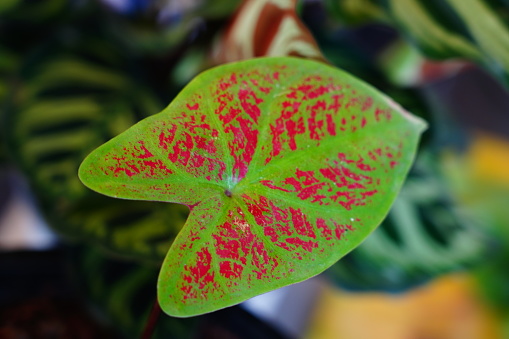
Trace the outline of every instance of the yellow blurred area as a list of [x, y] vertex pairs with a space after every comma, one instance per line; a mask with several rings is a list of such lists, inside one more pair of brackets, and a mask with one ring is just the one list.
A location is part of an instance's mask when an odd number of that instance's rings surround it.
[[472, 178], [476, 180], [494, 182], [509, 188], [509, 140], [489, 134], [482, 134], [478, 133], [475, 137], [473, 142], [467, 153], [466, 160], [466, 166], [470, 169]]
[[442, 162], [444, 173], [453, 189], [460, 195], [469, 195], [480, 189], [483, 190], [495, 187], [498, 189], [509, 189], [509, 140], [490, 134], [477, 132], [473, 137], [470, 145], [466, 152], [462, 154], [450, 149], [442, 152]]
[[503, 231], [499, 236], [506, 237], [509, 221], [508, 205], [509, 201], [509, 140], [490, 134], [477, 132], [474, 136], [470, 145], [466, 152], [462, 154], [450, 150], [443, 153], [441, 159], [443, 173], [447, 179], [447, 183], [455, 199], [461, 207], [479, 222], [489, 231], [497, 230], [497, 232]]
[[306, 339], [497, 339], [502, 338], [500, 322], [476, 292], [474, 280], [467, 275], [461, 274], [455, 274], [442, 277], [433, 281], [426, 285], [401, 294], [347, 292], [330, 287], [326, 287], [320, 297], [316, 307]]

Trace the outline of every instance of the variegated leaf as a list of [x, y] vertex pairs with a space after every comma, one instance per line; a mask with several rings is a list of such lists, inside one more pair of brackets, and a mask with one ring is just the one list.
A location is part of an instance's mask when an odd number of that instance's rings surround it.
[[209, 312], [238, 303], [258, 294], [309, 278], [323, 271], [360, 243], [384, 218], [401, 185], [413, 159], [419, 136], [425, 125], [421, 120], [408, 114], [391, 100], [367, 85], [341, 71], [317, 62], [285, 57], [256, 59], [222, 66], [205, 72], [192, 81], [162, 113], [146, 119], [99, 148], [87, 157], [80, 168], [80, 177], [87, 186], [102, 193], [119, 198], [175, 202], [187, 205], [191, 212], [186, 224], [174, 242], [163, 264], [158, 283], [159, 301], [167, 314], [184, 317]]

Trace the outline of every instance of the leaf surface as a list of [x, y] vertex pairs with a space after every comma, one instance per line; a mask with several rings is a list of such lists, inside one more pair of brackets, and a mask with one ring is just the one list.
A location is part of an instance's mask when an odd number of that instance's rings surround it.
[[207, 71], [195, 78], [162, 113], [149, 117], [97, 149], [87, 157], [80, 168], [80, 178], [89, 187], [104, 194], [120, 198], [175, 202], [190, 206], [190, 216], [167, 254], [158, 280], [158, 297], [163, 310], [170, 315], [185, 317], [209, 312], [236, 304], [254, 296], [319, 274], [360, 243], [385, 217], [410, 167], [424, 122], [410, 115], [381, 93], [344, 72], [318, 62], [285, 57], [281, 58], [263, 58], [225, 65]]

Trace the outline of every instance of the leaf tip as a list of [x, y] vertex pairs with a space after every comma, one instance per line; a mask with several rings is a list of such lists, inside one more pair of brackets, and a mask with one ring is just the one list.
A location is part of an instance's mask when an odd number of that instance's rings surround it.
[[421, 133], [428, 129], [428, 123], [423, 119], [411, 113], [404, 108], [398, 103], [391, 98], [385, 95], [385, 99], [388, 105], [393, 109], [401, 113], [404, 118], [405, 118], [415, 126], [417, 127], [419, 133]]

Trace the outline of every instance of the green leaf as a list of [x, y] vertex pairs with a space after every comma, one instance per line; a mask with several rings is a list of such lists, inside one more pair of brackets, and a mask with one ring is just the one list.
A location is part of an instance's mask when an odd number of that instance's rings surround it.
[[457, 56], [466, 57], [474, 61], [478, 61], [483, 57], [477, 48], [467, 37], [455, 32], [448, 28], [443, 26], [438, 19], [433, 16], [434, 13], [427, 11], [423, 1], [419, 0], [389, 0], [389, 9], [396, 22], [404, 29], [405, 33], [409, 34], [418, 46], [430, 56], [441, 59], [459, 57]]
[[374, 21], [387, 21], [386, 14], [381, 6], [377, 2], [376, 0], [325, 0], [324, 5], [329, 13], [334, 17], [339, 19], [343, 23], [354, 25], [359, 25], [368, 23]]
[[21, 1], [19, 0], [5, 0], [0, 3], [0, 14], [2, 14], [5, 12], [6, 12], [12, 8], [13, 8]]
[[254, 296], [319, 274], [360, 243], [385, 217], [410, 167], [424, 123], [404, 111], [386, 96], [342, 71], [318, 62], [286, 57], [255, 59], [214, 68], [195, 78], [161, 114], [149, 117], [97, 149], [84, 160], [79, 171], [80, 178], [90, 188], [104, 194], [120, 198], [176, 202], [190, 207], [190, 216], [167, 254], [158, 280], [158, 297], [164, 311], [171, 315], [185, 317], [209, 312], [236, 304]]
[[507, 14], [507, 8], [503, 11], [495, 8], [491, 8], [488, 1], [474, 0], [448, 0], [448, 3], [454, 8], [464, 21], [468, 27], [474, 39], [487, 57], [486, 65], [493, 67], [493, 61], [497, 62], [506, 72], [509, 71], [509, 29], [506, 17], [500, 14]]

